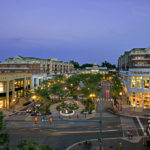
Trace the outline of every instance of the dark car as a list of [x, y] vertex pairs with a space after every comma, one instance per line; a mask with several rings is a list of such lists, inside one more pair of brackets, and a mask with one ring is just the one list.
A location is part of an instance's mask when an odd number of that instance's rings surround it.
[[33, 107], [31, 105], [26, 111], [27, 113], [31, 113], [33, 111]]

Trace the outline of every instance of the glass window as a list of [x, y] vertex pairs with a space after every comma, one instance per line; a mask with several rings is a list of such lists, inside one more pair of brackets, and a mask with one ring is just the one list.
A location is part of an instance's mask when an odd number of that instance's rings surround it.
[[25, 81], [21, 80], [21, 87], [24, 87], [24, 82]]
[[148, 89], [149, 87], [149, 77], [144, 77], [144, 88]]
[[142, 77], [137, 77], [137, 88], [142, 88]]
[[133, 75], [131, 78], [131, 88], [135, 88], [135, 77]]

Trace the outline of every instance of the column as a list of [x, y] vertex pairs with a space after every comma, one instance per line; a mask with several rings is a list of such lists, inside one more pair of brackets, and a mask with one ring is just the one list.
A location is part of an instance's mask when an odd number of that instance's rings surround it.
[[24, 79], [24, 89], [26, 89], [26, 76]]
[[32, 75], [31, 80], [31, 86], [30, 84], [31, 89], [34, 89], [34, 79]]
[[70, 65], [68, 63], [68, 75], [70, 72]]
[[13, 80], [13, 84], [12, 91], [12, 101], [15, 97], [15, 80]]
[[37, 76], [36, 81], [36, 87], [39, 87], [39, 78]]
[[9, 106], [9, 81], [7, 81], [6, 89], [7, 87], [6, 92], [6, 107], [8, 110]]
[[64, 64], [62, 64], [62, 74], [64, 74]]
[[142, 108], [144, 108], [144, 97], [142, 92]]

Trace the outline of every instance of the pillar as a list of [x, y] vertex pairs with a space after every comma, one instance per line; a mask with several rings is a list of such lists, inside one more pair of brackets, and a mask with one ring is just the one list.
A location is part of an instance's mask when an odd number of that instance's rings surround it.
[[24, 79], [24, 89], [26, 89], [26, 76]]
[[15, 97], [15, 80], [13, 80], [12, 91], [12, 101]]
[[144, 101], [143, 92], [142, 95], [142, 108], [144, 108]]
[[39, 87], [39, 78], [37, 76], [36, 81], [36, 87]]
[[9, 106], [9, 81], [5, 81], [7, 82], [6, 85], [7, 83], [6, 88], [7, 86], [6, 93], [6, 107], [8, 110]]

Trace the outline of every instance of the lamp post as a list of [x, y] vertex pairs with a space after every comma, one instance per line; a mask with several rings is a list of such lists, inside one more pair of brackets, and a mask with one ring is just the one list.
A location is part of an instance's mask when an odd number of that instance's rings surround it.
[[100, 142], [99, 140], [100, 144], [99, 142], [100, 146], [100, 150], [102, 150], [102, 104], [100, 102], [100, 118], [99, 122], [100, 126], [99, 127], [100, 131], [99, 138]]
[[90, 96], [92, 99], [93, 101], [94, 97], [96, 97], [96, 95], [91, 93]]
[[120, 97], [120, 101], [121, 99], [120, 104], [120, 111], [122, 111], [122, 97], [123, 93], [121, 92], [119, 93]]

